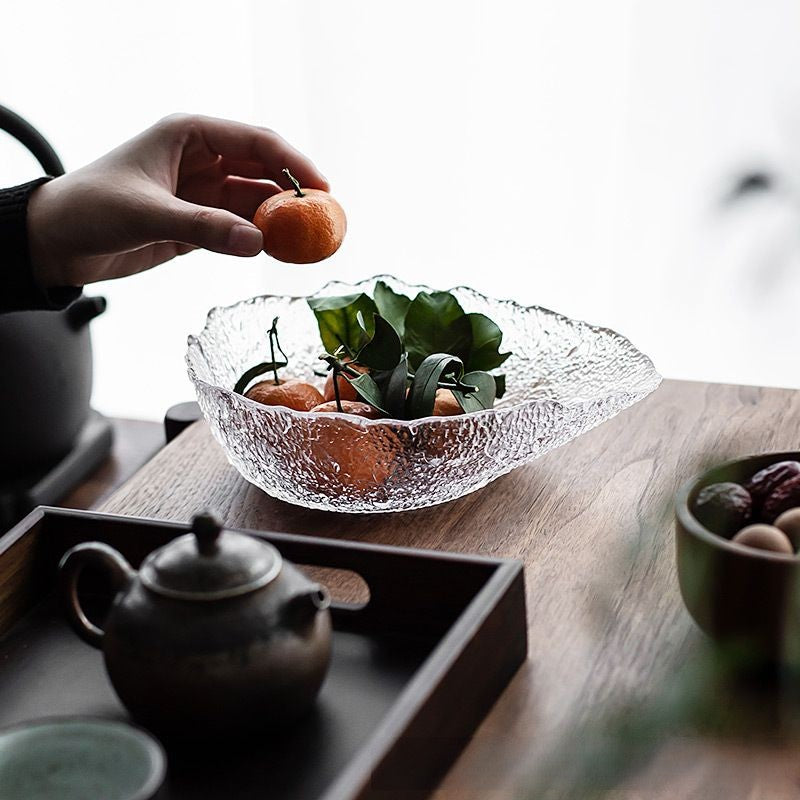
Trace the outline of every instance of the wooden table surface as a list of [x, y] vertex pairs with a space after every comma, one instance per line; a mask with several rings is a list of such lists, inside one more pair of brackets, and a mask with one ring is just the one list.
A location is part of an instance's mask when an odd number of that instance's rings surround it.
[[[229, 526], [329, 536], [370, 542], [506, 556], [525, 560], [531, 656], [434, 794], [437, 800], [496, 800], [525, 796], [553, 747], [566, 757], [564, 770], [580, 770], [581, 748], [574, 732], [618, 701], [644, 703], [670, 682], [676, 664], [690, 664], [705, 653], [706, 643], [681, 604], [675, 573], [671, 498], [678, 485], [709, 464], [739, 455], [800, 447], [800, 391], [666, 381], [655, 394], [594, 431], [460, 500], [431, 509], [388, 515], [343, 515], [297, 508], [273, 499], [244, 481], [227, 461], [203, 422], [190, 427], [101, 505], [103, 511], [184, 521], [201, 508], [215, 507]], [[795, 739], [745, 728], [743, 732], [690, 730], [660, 739], [658, 730], [644, 729], [643, 738], [653, 737], [653, 757], [610, 796], [617, 798], [721, 798], [726, 800], [800, 797], [800, 750]], [[743, 699], [734, 691], [719, 697], [719, 704], [736, 706]]]

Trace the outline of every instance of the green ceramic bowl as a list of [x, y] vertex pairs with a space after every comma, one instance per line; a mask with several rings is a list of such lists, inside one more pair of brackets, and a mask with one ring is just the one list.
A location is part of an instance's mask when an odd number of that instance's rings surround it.
[[699, 626], [716, 641], [736, 645], [744, 652], [773, 661], [794, 661], [800, 658], [800, 557], [757, 550], [733, 542], [705, 528], [692, 513], [694, 502], [701, 489], [713, 483], [731, 481], [744, 484], [759, 470], [776, 462], [800, 459], [800, 451], [788, 451], [751, 456], [724, 463], [687, 482], [678, 492], [675, 500], [677, 570], [681, 593], [686, 607]]
[[28, 800], [85, 800], [92, 798], [107, 800], [151, 800], [162, 784], [165, 772], [165, 756], [160, 744], [145, 732], [126, 723], [87, 717], [67, 717], [36, 720], [0, 730], [0, 798], [24, 798]]

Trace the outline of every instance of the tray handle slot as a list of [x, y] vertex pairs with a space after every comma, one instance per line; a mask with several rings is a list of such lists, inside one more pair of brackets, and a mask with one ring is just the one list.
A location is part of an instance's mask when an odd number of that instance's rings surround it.
[[350, 543], [346, 547], [335, 541], [316, 540], [303, 542], [280, 534], [267, 534], [266, 538], [276, 545], [285, 557], [294, 563], [357, 573], [368, 587], [370, 600], [364, 605], [334, 603], [331, 608], [336, 627], [375, 636], [387, 635], [392, 638], [432, 642], [440, 638], [493, 575], [499, 563], [438, 553], [388, 548], [375, 549]]
[[369, 585], [359, 573], [352, 570], [305, 564], [296, 564], [310, 579], [325, 587], [331, 597], [332, 607], [357, 611], [366, 607], [372, 597]]

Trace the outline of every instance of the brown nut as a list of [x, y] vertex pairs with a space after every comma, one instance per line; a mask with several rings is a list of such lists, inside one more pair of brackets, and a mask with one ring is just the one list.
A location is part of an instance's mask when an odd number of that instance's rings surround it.
[[800, 508], [792, 508], [782, 513], [775, 521], [774, 525], [786, 534], [793, 546], [796, 553], [800, 548]]
[[744, 485], [750, 493], [756, 510], [761, 506], [764, 502], [777, 488], [783, 482], [800, 474], [800, 461], [782, 461], [773, 464], [759, 471]]
[[717, 534], [728, 538], [747, 524], [752, 516], [752, 501], [749, 492], [739, 484], [731, 482], [721, 482], [704, 487], [699, 493], [692, 507], [692, 512], [699, 522], [711, 531]]
[[792, 555], [794, 551], [787, 535], [775, 526], [763, 524], [754, 524], [743, 529], [733, 537], [733, 542], [756, 549]]
[[761, 512], [762, 519], [767, 523], [771, 523], [785, 511], [800, 506], [800, 474], [780, 483], [764, 501]]

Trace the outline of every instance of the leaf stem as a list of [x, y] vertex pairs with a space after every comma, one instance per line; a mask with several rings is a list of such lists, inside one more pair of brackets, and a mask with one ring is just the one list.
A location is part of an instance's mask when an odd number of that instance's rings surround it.
[[355, 378], [359, 377], [362, 373], [350, 366], [347, 362], [343, 362], [334, 355], [326, 353], [318, 357], [322, 360], [327, 362], [330, 368], [337, 370], [339, 373], [343, 373]]
[[334, 394], [337, 410], [339, 413], [343, 412], [341, 403], [339, 386], [338, 381], [339, 372], [338, 368], [334, 364], [333, 369], [333, 384]]
[[459, 379], [455, 384], [445, 384], [445, 382], [441, 382], [437, 385], [441, 388], [455, 389], [463, 394], [469, 394], [478, 391], [478, 387], [471, 384], [462, 383]]
[[[477, 387], [475, 387], [470, 384], [464, 384], [459, 381], [455, 382], [450, 382], [446, 380], [440, 380], [437, 384], [438, 388], [448, 389], [461, 391], [462, 393], [467, 394], [477, 391]], [[409, 380], [413, 381], [416, 373], [409, 371], [407, 376]]]
[[275, 367], [275, 341], [277, 338], [277, 330], [276, 326], [278, 318], [275, 318], [268, 333], [270, 350], [271, 361], [273, 364], [273, 369], [274, 385], [279, 386], [279, 381], [277, 367]]
[[296, 178], [291, 174], [287, 167], [282, 170], [282, 171], [292, 183], [294, 186], [296, 197], [304, 197], [305, 193], [301, 191], [300, 185]]
[[330, 368], [333, 372], [333, 387], [337, 410], [343, 413], [340, 396], [338, 378], [340, 373], [350, 374], [357, 377], [360, 373], [350, 368], [343, 362], [335, 356], [327, 353], [320, 356], [320, 360], [324, 360], [329, 364]]

